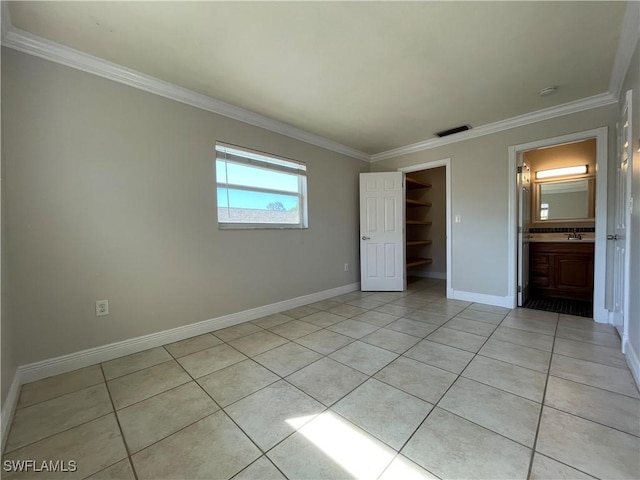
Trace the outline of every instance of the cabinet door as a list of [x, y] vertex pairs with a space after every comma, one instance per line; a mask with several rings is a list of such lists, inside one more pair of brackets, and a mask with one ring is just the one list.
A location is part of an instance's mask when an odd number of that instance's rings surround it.
[[593, 259], [585, 255], [566, 255], [555, 255], [554, 270], [554, 286], [559, 290], [580, 294], [584, 294], [586, 299], [591, 296], [593, 289]]

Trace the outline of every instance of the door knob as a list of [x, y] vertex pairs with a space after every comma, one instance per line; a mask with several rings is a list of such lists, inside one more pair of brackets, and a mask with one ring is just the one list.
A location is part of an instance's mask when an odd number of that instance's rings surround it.
[[612, 234], [614, 235], [607, 235], [607, 240], [618, 240], [618, 238], [617, 234]]
[[362, 240], [369, 240], [370, 238], [371, 237], [363, 236], [362, 235]]

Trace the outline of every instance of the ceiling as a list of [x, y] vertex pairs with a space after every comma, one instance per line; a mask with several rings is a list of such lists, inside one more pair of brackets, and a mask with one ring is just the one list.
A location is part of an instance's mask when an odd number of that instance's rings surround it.
[[[527, 113], [608, 92], [626, 6], [625, 2], [166, 2], [45, 2], [8, 2], [13, 27], [137, 71], [291, 125], [371, 155], [433, 138], [434, 132], [464, 124], [476, 127]], [[538, 90], [549, 85], [559, 88], [554, 96], [538, 97]]]

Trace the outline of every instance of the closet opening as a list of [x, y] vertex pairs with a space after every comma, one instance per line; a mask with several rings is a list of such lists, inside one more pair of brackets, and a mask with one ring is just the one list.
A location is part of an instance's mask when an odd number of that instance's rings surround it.
[[450, 174], [449, 159], [399, 169], [405, 173], [406, 211], [405, 237], [406, 241], [406, 269], [407, 287], [410, 290], [418, 285], [441, 286], [443, 295], [448, 296], [451, 290], [450, 233]]

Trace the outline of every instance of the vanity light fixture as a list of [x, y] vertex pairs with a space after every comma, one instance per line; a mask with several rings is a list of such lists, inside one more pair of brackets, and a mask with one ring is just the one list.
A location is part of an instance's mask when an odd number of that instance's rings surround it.
[[539, 179], [549, 178], [559, 176], [586, 174], [587, 172], [587, 165], [581, 165], [577, 166], [559, 168], [541, 171], [536, 172], [536, 178]]

